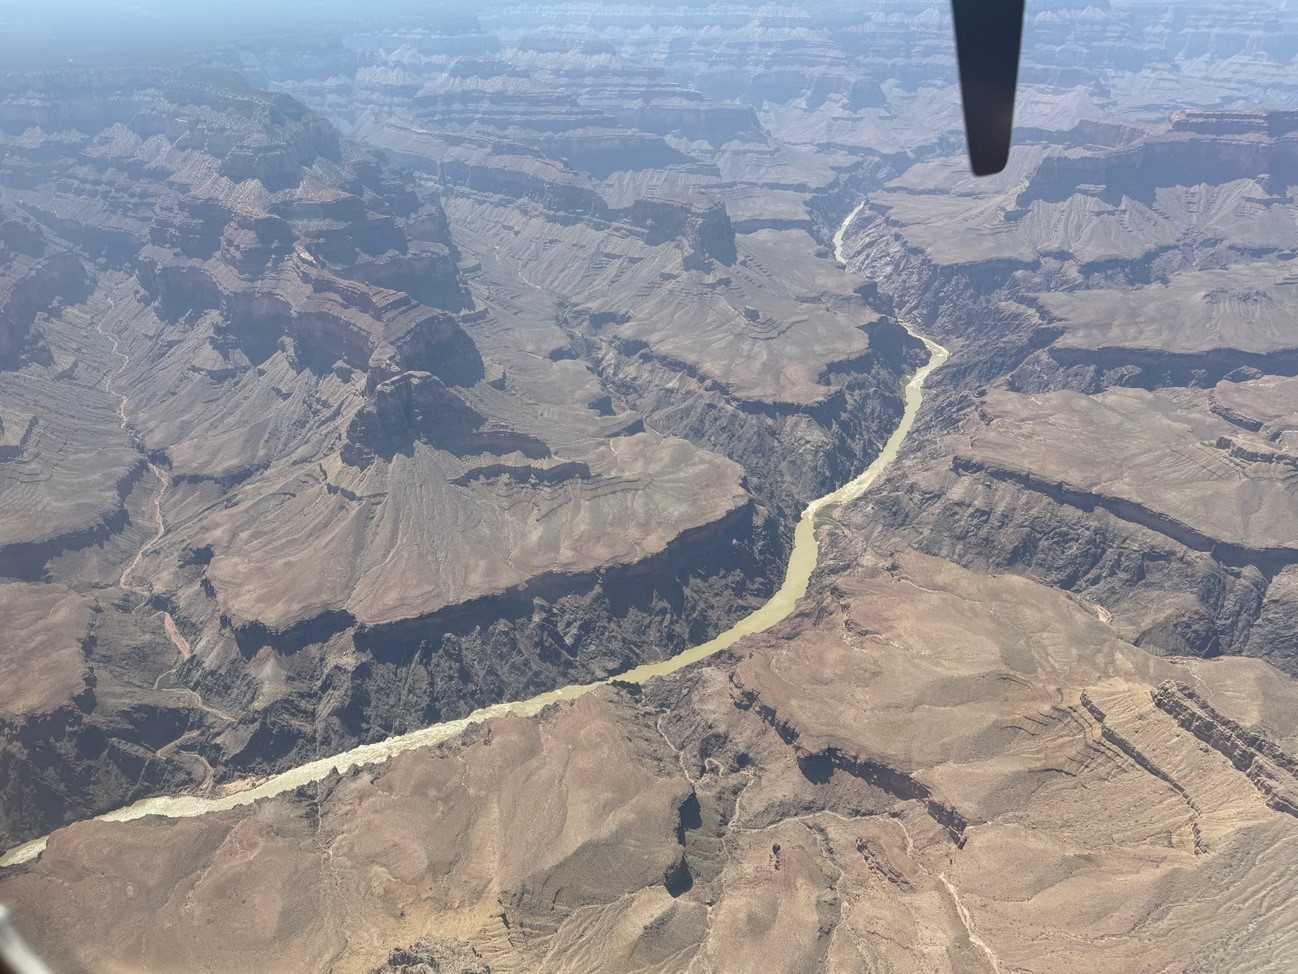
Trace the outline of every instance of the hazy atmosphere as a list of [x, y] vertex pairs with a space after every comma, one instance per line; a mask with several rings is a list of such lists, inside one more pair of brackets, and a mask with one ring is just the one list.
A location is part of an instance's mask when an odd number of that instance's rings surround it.
[[0, 3], [0, 903], [50, 972], [389, 974], [844, 972], [1282, 974], [1298, 963], [1298, 395], [1298, 8], [1279, 0], [1188, 5], [1159, 0], [1027, 3], [1009, 163], [988, 178], [971, 174], [950, 10], [945, 2], [195, 3]]

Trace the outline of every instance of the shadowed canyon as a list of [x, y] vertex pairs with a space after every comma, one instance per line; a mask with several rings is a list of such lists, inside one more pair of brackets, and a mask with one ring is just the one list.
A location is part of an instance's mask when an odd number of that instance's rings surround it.
[[[435, 972], [1283, 972], [1298, 962], [1298, 464], [1298, 18], [1282, 3], [1199, 10], [1151, 0], [1028, 7], [1013, 152], [1000, 176], [969, 176], [946, 5], [750, 4], [484, 4], [472, 11], [340, 10], [289, 30], [229, 26], [179, 55], [0, 73], [0, 852], [0, 900], [55, 971]], [[18, 18], [0, 31], [7, 44], [42, 29]]]

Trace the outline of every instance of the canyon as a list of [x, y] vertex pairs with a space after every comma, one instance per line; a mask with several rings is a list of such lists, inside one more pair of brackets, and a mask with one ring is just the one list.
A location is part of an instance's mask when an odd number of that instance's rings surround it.
[[1298, 960], [1298, 917], [1284, 895], [1298, 867], [1298, 332], [1294, 325], [1298, 23], [1279, 5], [1197, 14], [1152, 1], [1029, 11], [1014, 150], [1001, 176], [967, 175], [946, 10], [901, 1], [865, 11], [838, 5], [496, 5], [435, 20], [395, 15], [202, 45], [180, 66], [65, 69], [0, 77], [0, 846], [0, 898], [55, 969], [360, 971], [1287, 970]]

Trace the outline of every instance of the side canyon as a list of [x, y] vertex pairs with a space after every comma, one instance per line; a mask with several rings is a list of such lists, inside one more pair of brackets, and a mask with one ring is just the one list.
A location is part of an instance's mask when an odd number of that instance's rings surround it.
[[[1286, 971], [1298, 964], [1298, 845], [1298, 21], [1281, 5], [1195, 13], [1150, 0], [1029, 11], [1015, 144], [1006, 173], [980, 181], [967, 174], [946, 8], [908, 0], [884, 5], [484, 5], [472, 15], [359, 17], [196, 47], [185, 66], [70, 69], [0, 76], [0, 847], [49, 842], [0, 870], [0, 896], [57, 970], [510, 971]], [[805, 506], [866, 471], [898, 428], [918, 369], [924, 404], [870, 489], [809, 518], [820, 558], [796, 608], [702, 661], [643, 680], [630, 672], [709, 642], [777, 593]], [[95, 820], [152, 794], [218, 801], [319, 759], [444, 723], [438, 741], [305, 781], [255, 802], [179, 817]], [[481, 708], [604, 681], [576, 698], [456, 724]]]

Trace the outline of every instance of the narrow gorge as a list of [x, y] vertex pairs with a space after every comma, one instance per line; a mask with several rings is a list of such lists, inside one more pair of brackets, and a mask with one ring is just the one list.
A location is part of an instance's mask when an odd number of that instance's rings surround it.
[[541, 974], [1286, 972], [1298, 966], [1298, 655], [1298, 14], [1277, 2], [1192, 11], [1166, 0], [1066, 1], [1027, 11], [1011, 155], [1003, 174], [970, 175], [948, 6], [921, 0], [765, 4], [494, 3], [431, 12], [387, 0], [356, 10], [224, 3], [218, 30], [197, 37], [169, 8], [126, 10], [100, 38], [43, 10], [5, 16], [0, 42], [20, 38], [0, 84], [0, 898], [55, 971]]
[[[251, 787], [228, 789], [219, 797], [188, 795], [150, 797], [96, 817], [107, 822], [126, 822], [149, 816], [185, 818], [238, 807], [314, 784], [359, 767], [381, 763], [405, 751], [455, 739], [482, 721], [507, 715], [533, 717], [554, 704], [575, 700], [595, 689], [612, 684], [633, 686], [670, 674], [729, 648], [742, 638], [766, 631], [791, 616], [804, 596], [818, 561], [817, 529], [822, 513], [859, 498], [882, 476], [901, 451], [923, 403], [924, 384], [929, 375], [944, 364], [949, 353], [943, 347], [908, 330], [908, 335], [924, 343], [930, 360], [915, 372], [905, 388], [906, 407], [898, 424], [873, 462], [852, 481], [808, 503], [796, 525], [782, 584], [766, 602], [719, 635], [658, 662], [639, 665], [596, 682], [564, 686], [524, 700], [506, 701], [480, 708], [467, 716], [360, 746], [280, 772]], [[18, 845], [0, 856], [0, 868], [29, 862], [43, 852], [48, 839], [40, 837]], [[846, 217], [834, 238], [836, 258], [843, 261], [842, 237], [863, 207], [862, 203]]]

